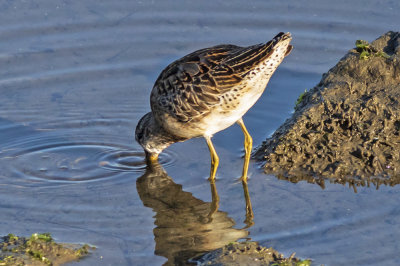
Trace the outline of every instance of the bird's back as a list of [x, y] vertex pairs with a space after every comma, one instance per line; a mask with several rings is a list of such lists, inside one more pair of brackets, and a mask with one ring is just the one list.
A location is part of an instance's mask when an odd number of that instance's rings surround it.
[[261, 95], [274, 71], [292, 48], [289, 44], [291, 37], [289, 33], [280, 33], [267, 43], [245, 47], [241, 47], [233, 45], [220, 45], [196, 51], [172, 63], [163, 70], [156, 81], [151, 94], [151, 106], [154, 117], [166, 130], [173, 134], [188, 138], [217, 132], [229, 126], [235, 122], [254, 104]]

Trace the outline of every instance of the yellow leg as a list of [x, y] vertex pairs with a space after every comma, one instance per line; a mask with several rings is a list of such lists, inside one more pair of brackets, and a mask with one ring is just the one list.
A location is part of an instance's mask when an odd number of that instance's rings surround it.
[[209, 178], [210, 181], [213, 182], [215, 181], [215, 177], [216, 173], [219, 163], [219, 159], [214, 147], [212, 143], [211, 138], [210, 136], [205, 136], [206, 141], [210, 151], [211, 161], [210, 177]]
[[242, 174], [242, 178], [241, 178], [243, 182], [247, 182], [247, 177], [249, 164], [251, 152], [252, 150], [252, 145], [253, 141], [244, 124], [242, 118], [237, 121], [237, 122], [240, 126], [244, 134], [244, 143], [245, 155], [243, 169]]

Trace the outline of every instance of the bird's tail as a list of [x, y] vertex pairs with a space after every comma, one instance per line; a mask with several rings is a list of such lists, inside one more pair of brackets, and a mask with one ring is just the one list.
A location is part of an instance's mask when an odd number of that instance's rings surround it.
[[[246, 72], [252, 69], [257, 65], [261, 63], [273, 53], [275, 48], [280, 44], [292, 38], [290, 32], [286, 33], [280, 32], [273, 39], [266, 43], [254, 45], [237, 50], [233, 53], [225, 60], [224, 64], [229, 65], [236, 73], [241, 72]], [[290, 53], [293, 48], [293, 46], [289, 44], [285, 53], [285, 57]]]

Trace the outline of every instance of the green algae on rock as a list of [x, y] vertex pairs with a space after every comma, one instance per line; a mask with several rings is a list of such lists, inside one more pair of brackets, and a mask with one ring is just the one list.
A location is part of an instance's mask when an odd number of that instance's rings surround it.
[[355, 43], [356, 47], [356, 51], [360, 54], [359, 57], [360, 59], [364, 59], [364, 60], [368, 59], [372, 56], [380, 56], [384, 58], [390, 58], [390, 56], [384, 52], [383, 51], [379, 51], [377, 50], [366, 41], [364, 40], [357, 40]]
[[305, 89], [303, 93], [300, 94], [296, 101], [295, 106], [295, 110], [299, 107], [303, 100], [306, 93], [307, 93], [307, 89]]
[[0, 266], [17, 265], [60, 265], [69, 262], [76, 261], [89, 254], [89, 251], [94, 248], [87, 245], [56, 243], [48, 232], [40, 234], [36, 233], [29, 238], [21, 237], [11, 234], [4, 236], [0, 242]]
[[354, 185], [369, 185], [372, 181], [377, 187], [381, 184], [391, 185], [400, 184], [400, 33], [394, 32], [388, 32], [370, 44], [364, 43], [364, 48], [378, 54], [384, 54], [388, 56], [369, 56], [367, 60], [360, 59], [361, 46], [349, 51], [328, 73], [324, 74], [320, 83], [304, 95], [298, 105], [294, 114], [274, 133], [272, 137], [263, 142], [253, 155], [257, 159], [266, 161], [265, 166], [265, 171], [276, 175], [281, 178], [297, 182], [305, 179], [312, 182], [323, 182], [324, 177], [333, 182], [348, 183]]

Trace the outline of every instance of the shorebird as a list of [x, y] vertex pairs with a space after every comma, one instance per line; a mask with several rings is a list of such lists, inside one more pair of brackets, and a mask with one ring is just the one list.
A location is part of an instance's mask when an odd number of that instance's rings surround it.
[[211, 140], [213, 134], [225, 129], [236, 123], [240, 126], [244, 134], [244, 143], [245, 155], [242, 174], [242, 181], [247, 182], [247, 175], [252, 146], [252, 139], [243, 122], [242, 117], [256, 102], [264, 91], [270, 78], [281, 62], [292, 50], [290, 33], [279, 32], [270, 42], [244, 47], [224, 44], [198, 50], [179, 59], [167, 66], [161, 73], [155, 83], [150, 96], [151, 111], [143, 116], [138, 123], [135, 134], [136, 141], [143, 147], [148, 161], [156, 161], [160, 153], [171, 144], [197, 137], [205, 137], [211, 156], [210, 181], [214, 181], [219, 162], [218, 156]]

